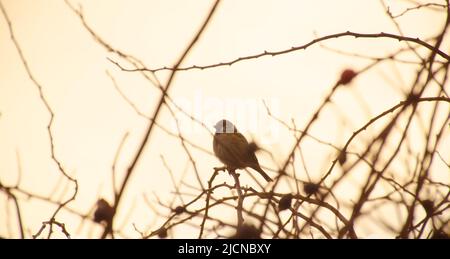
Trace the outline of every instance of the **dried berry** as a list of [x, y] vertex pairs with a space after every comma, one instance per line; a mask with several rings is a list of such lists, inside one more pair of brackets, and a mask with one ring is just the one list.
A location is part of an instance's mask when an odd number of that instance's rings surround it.
[[185, 207], [181, 206], [177, 206], [173, 211], [174, 211], [176, 215], [182, 214], [182, 213], [186, 211]]
[[109, 223], [112, 219], [114, 215], [114, 210], [111, 206], [106, 200], [102, 199], [101, 199], [97, 201], [97, 207], [94, 213], [94, 221], [98, 223], [105, 222]]
[[236, 232], [230, 239], [260, 239], [260, 232], [255, 226], [247, 224], [245, 224], [238, 228]]
[[427, 215], [428, 216], [432, 216], [434, 212], [434, 202], [430, 200], [425, 200], [421, 202], [424, 209]]
[[443, 231], [441, 230], [434, 230], [433, 232], [433, 236], [432, 234], [431, 239], [450, 239], [450, 235], [449, 235]]
[[409, 94], [406, 100], [407, 105], [408, 104], [412, 104], [417, 103], [420, 98], [420, 95], [417, 93], [412, 92], [412, 93]]
[[338, 159], [339, 164], [342, 166], [344, 165], [347, 160], [347, 153], [344, 151], [342, 151], [339, 156]]
[[161, 228], [158, 232], [158, 237], [161, 238], [166, 238], [168, 236], [167, 229], [163, 227], [164, 228]]
[[317, 193], [317, 192], [319, 189], [319, 185], [314, 183], [305, 183], [304, 186], [304, 191], [307, 195], [311, 195]]
[[278, 203], [278, 207], [279, 211], [282, 211], [290, 208], [292, 203], [292, 198], [293, 198], [292, 194], [287, 194], [283, 196], [282, 197]]

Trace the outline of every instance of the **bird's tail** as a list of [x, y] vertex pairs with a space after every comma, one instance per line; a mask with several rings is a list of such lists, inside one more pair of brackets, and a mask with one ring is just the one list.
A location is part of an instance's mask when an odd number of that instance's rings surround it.
[[256, 166], [252, 166], [252, 168], [261, 174], [267, 182], [269, 182], [273, 181], [270, 177], [259, 165], [254, 165]]

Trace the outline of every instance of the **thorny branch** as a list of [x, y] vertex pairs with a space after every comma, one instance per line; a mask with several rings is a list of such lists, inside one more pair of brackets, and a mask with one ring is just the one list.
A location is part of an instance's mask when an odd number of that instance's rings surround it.
[[[14, 44], [29, 78], [37, 88], [41, 100], [50, 115], [50, 118], [47, 125], [47, 130], [50, 142], [50, 147], [51, 157], [57, 166], [59, 171], [69, 180], [74, 184], [74, 191], [71, 197], [65, 201], [60, 204], [51, 216], [49, 221], [44, 222], [41, 229], [45, 228], [45, 225], [49, 225], [49, 233], [48, 237], [50, 238], [51, 236], [53, 224], [57, 224], [56, 223], [55, 219], [59, 211], [75, 199], [78, 192], [78, 184], [77, 180], [70, 176], [68, 174], [63, 167], [62, 163], [57, 157], [55, 151], [55, 143], [52, 131], [52, 127], [54, 122], [55, 114], [48, 101], [44, 93], [43, 86], [38, 81], [33, 74], [23, 53], [18, 41], [16, 39], [11, 21], [1, 1], [0, 2], [0, 8], [5, 19], [7, 23], [11, 39]], [[33, 235], [36, 237], [40, 235]], [[18, 203], [17, 206], [18, 209]]]
[[152, 69], [146, 68], [128, 69], [111, 60], [114, 64], [118, 65], [123, 71], [130, 72], [143, 71], [156, 72], [168, 70], [169, 71], [185, 71], [197, 69], [201, 70], [225, 66], [230, 66], [236, 63], [248, 60], [257, 59], [266, 56], [275, 56], [282, 55], [301, 50], [305, 50], [309, 47], [321, 42], [342, 37], [369, 38], [389, 38], [398, 40], [400, 42], [412, 42], [435, 52], [448, 61], [450, 61], [450, 57], [447, 53], [435, 48], [428, 43], [417, 38], [402, 36], [383, 32], [370, 34], [368, 33], [359, 33], [347, 31], [345, 32], [328, 35], [315, 39], [303, 45], [292, 47], [288, 49], [277, 51], [267, 51], [257, 54], [240, 57], [230, 61], [217, 63], [208, 65], [197, 65], [186, 67], [180, 67], [176, 66], [172, 67], [164, 67]]

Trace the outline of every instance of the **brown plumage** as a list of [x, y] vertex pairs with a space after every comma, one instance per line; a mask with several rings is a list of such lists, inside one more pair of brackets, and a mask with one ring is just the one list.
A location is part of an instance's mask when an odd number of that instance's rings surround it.
[[237, 169], [242, 169], [249, 167], [257, 171], [269, 182], [272, 180], [264, 171], [260, 166], [255, 153], [255, 149], [251, 147], [245, 137], [237, 131], [236, 127], [230, 122], [226, 120], [221, 120], [214, 126], [216, 131], [213, 142], [213, 149], [216, 156], [219, 160], [227, 166], [228, 170], [233, 171]]

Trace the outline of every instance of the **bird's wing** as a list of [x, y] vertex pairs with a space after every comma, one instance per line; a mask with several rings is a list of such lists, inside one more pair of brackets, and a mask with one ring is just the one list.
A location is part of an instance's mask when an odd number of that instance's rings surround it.
[[[242, 145], [240, 148], [241, 152], [242, 150], [241, 156], [244, 161], [250, 166], [254, 164], [258, 165], [259, 164], [256, 156], [254, 152], [250, 150], [249, 149], [249, 144], [245, 137], [240, 133], [236, 133], [236, 138], [239, 138]], [[244, 142], [245, 144], [245, 145], [243, 144]]]
[[240, 133], [232, 133], [234, 134], [230, 134], [236, 142], [236, 143], [242, 147], [242, 151], [243, 150], [248, 148], [248, 142], [244, 136]]
[[216, 145], [215, 143], [215, 151], [217, 155], [225, 164], [234, 166], [238, 168], [245, 167], [245, 162], [248, 155], [248, 142], [242, 134], [238, 133], [227, 133], [221, 134], [215, 136]]
[[228, 136], [227, 148], [229, 148], [233, 156], [238, 160], [240, 165], [241, 163], [245, 161], [245, 157], [247, 156], [248, 144], [247, 140], [245, 138], [242, 134], [238, 133], [235, 133], [231, 134], [227, 134]]
[[235, 169], [240, 168], [251, 167], [262, 175], [268, 182], [273, 181], [264, 171], [260, 166], [256, 157], [254, 151], [249, 149], [249, 144], [246, 139], [242, 134], [238, 133], [225, 133], [221, 134], [215, 134], [214, 139], [213, 145], [216, 156], [225, 164], [230, 168]]

